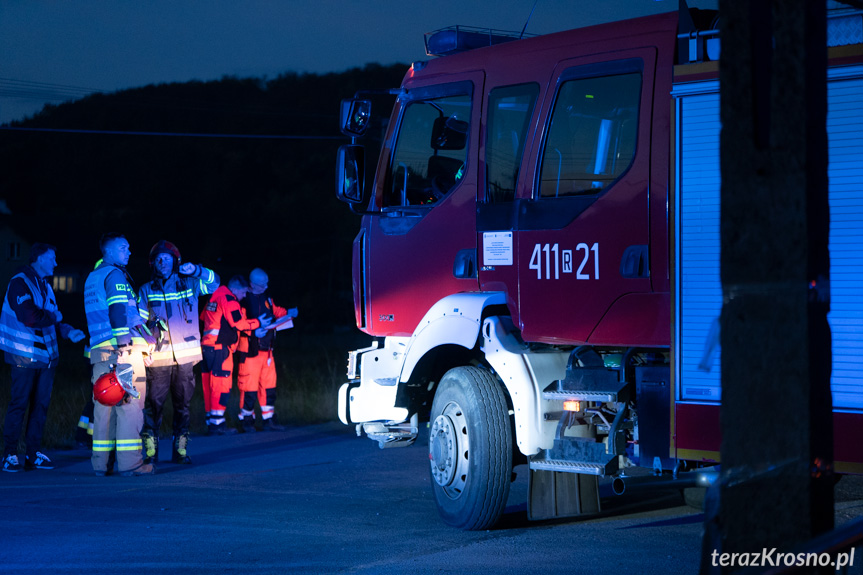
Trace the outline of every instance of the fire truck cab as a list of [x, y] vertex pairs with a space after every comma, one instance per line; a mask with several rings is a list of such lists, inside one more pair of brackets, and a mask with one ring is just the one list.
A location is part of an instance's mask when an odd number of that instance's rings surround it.
[[[529, 518], [538, 519], [598, 512], [598, 476], [617, 476], [628, 464], [651, 468], [656, 476], [716, 464], [719, 459], [719, 357], [715, 327], [722, 303], [719, 276], [719, 172], [718, 35], [713, 14], [702, 13], [694, 20], [671, 13], [530, 38], [457, 27], [426, 35], [429, 60], [412, 64], [398, 90], [371, 186], [365, 186], [365, 149], [356, 143], [341, 147], [337, 164], [337, 195], [364, 216], [353, 249], [354, 306], [358, 328], [376, 338], [370, 347], [349, 353], [348, 378], [339, 395], [339, 417], [385, 447], [413, 444], [421, 422], [428, 422], [431, 485], [443, 521], [461, 529], [486, 529], [495, 523], [505, 507], [514, 464], [527, 463], [529, 470]], [[863, 292], [863, 250], [851, 231], [863, 224], [861, 111], [863, 90], [863, 51], [858, 38], [842, 48], [831, 48], [831, 120], [845, 128], [831, 131], [831, 170], [840, 169], [849, 186], [831, 181], [831, 208], [838, 231], [830, 249], [850, 250], [840, 264], [849, 284], [833, 283], [833, 291], [848, 289], [848, 307], [833, 308], [834, 337], [845, 343], [834, 351], [834, 395], [840, 397], [836, 455], [846, 471], [863, 471], [863, 454], [839, 446], [842, 434], [863, 432], [863, 371], [841, 361], [861, 352], [863, 305], [850, 294]], [[360, 97], [342, 103], [342, 131], [358, 139], [370, 126], [371, 102]]]

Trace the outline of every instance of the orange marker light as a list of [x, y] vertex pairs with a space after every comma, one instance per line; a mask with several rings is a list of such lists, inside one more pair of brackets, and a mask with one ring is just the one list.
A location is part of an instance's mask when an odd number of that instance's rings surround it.
[[578, 412], [582, 410], [581, 409], [580, 401], [574, 400], [568, 400], [563, 402], [563, 409], [566, 411]]

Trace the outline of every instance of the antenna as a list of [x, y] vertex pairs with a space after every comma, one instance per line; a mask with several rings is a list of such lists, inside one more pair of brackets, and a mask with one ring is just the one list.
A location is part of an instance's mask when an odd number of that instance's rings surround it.
[[519, 39], [522, 39], [527, 27], [530, 20], [539, 0], [535, 0], [533, 7], [526, 21], [519, 37]]

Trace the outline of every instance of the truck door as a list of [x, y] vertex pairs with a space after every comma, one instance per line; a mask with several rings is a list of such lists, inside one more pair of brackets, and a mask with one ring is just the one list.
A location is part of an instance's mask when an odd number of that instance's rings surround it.
[[523, 336], [527, 341], [570, 342], [622, 345], [668, 344], [668, 319], [658, 325], [656, 317], [669, 311], [647, 297], [651, 292], [649, 255], [649, 199], [651, 168], [651, 128], [656, 52], [653, 47], [562, 61], [554, 70], [553, 83], [540, 105], [541, 136], [534, 141], [529, 168], [533, 180], [518, 208], [516, 252], [519, 283], [519, 318]]
[[480, 105], [474, 105], [474, 97], [482, 93], [483, 73], [471, 73], [448, 77], [444, 82], [437, 76], [436, 83], [416, 86], [407, 82], [393, 114], [394, 128], [384, 147], [375, 184], [375, 199], [380, 215], [366, 219], [364, 243], [367, 325], [369, 333], [380, 336], [410, 336], [422, 317], [435, 302], [449, 294], [477, 290], [475, 221], [476, 179], [475, 153], [478, 137]]

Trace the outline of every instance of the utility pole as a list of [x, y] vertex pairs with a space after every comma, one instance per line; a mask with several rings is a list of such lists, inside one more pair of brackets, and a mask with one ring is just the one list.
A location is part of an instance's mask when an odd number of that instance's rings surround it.
[[721, 320], [722, 430], [719, 526], [723, 552], [785, 551], [833, 527], [833, 447], [830, 332], [826, 316], [829, 309], [829, 212], [827, 188], [826, 79], [826, 10], [824, 2], [801, 0], [720, 0], [720, 30], [722, 49], [720, 62], [721, 136], [721, 272], [724, 300]]

